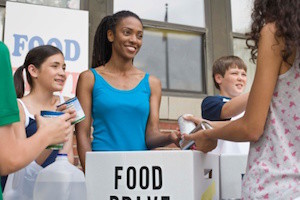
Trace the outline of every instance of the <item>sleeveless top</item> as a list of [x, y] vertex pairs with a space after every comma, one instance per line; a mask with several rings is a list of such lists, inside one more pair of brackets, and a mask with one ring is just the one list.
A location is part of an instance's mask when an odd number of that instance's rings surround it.
[[293, 199], [300, 196], [300, 49], [298, 49], [296, 57], [293, 66], [285, 73], [279, 76], [277, 82], [272, 98], [265, 126], [264, 132], [258, 142], [251, 143], [248, 161], [247, 172], [243, 180], [243, 199]]
[[[36, 121], [34, 117], [28, 110], [24, 103], [21, 99], [18, 99], [18, 100], [21, 104], [24, 110], [25, 116], [25, 123], [26, 137], [30, 137], [34, 134], [36, 133], [37, 129], [37, 125]], [[58, 150], [53, 150], [52, 152], [41, 166], [44, 168], [54, 162], [57, 156], [58, 152]], [[60, 94], [59, 93], [60, 103], [61, 103], [65, 102], [64, 97]]]
[[150, 110], [150, 96], [151, 92], [149, 82], [149, 74], [146, 73], [144, 77], [135, 88], [128, 90], [120, 90], [113, 87], [94, 69], [90, 69], [94, 75], [95, 79], [92, 94], [92, 107], [93, 129], [94, 127], [92, 146], [92, 151], [119, 151], [142, 150], [147, 150], [145, 138], [146, 127]]

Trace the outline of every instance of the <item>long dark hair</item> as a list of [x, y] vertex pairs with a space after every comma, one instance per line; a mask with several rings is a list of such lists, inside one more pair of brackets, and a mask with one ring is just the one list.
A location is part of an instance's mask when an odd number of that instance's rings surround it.
[[116, 13], [115, 14], [104, 17], [100, 23], [97, 29], [94, 37], [94, 41], [92, 59], [92, 68], [93, 68], [104, 65], [108, 62], [111, 57], [112, 53], [112, 45], [110, 41], [108, 40], [107, 35], [108, 30], [110, 30], [115, 34], [116, 27], [119, 22], [123, 19], [129, 17], [133, 17], [137, 19], [142, 23], [141, 19], [134, 13], [130, 11], [120, 11]]
[[14, 75], [14, 82], [16, 93], [18, 98], [20, 98], [24, 96], [24, 89], [25, 91], [24, 85], [23, 70], [25, 69], [27, 81], [31, 88], [33, 87], [33, 84], [31, 76], [28, 70], [28, 66], [31, 64], [35, 66], [38, 70], [39, 69], [44, 61], [51, 56], [58, 54], [64, 55], [63, 54], [58, 48], [50, 45], [43, 45], [34, 48], [29, 51], [25, 59], [24, 64], [17, 69]]
[[247, 34], [248, 38], [246, 42], [251, 51], [252, 60], [254, 63], [257, 58], [257, 53], [258, 43], [260, 36], [260, 32], [263, 26], [267, 23], [275, 23], [276, 29], [275, 35], [277, 38], [282, 37], [285, 42], [285, 46], [283, 51], [282, 49], [282, 59], [286, 62], [295, 47], [300, 47], [300, 0], [255, 0], [252, 15], [252, 21], [251, 32]]

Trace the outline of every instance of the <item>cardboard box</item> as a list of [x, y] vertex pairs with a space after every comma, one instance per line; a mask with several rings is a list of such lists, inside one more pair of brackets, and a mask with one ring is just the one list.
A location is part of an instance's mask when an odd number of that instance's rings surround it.
[[220, 157], [220, 193], [221, 199], [241, 199], [242, 181], [243, 176], [246, 172], [247, 160], [248, 155], [246, 154], [221, 154]]
[[146, 151], [124, 152], [88, 152], [86, 156], [86, 178], [88, 197], [89, 200], [198, 200], [219, 199], [219, 156], [215, 154], [204, 154], [198, 151], [185, 151], [175, 150], [173, 151]]

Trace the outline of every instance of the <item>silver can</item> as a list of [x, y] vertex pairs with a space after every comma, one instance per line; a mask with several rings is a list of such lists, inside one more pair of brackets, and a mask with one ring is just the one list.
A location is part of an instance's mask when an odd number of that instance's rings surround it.
[[[179, 128], [181, 133], [182, 134], [190, 134], [196, 127], [195, 123], [191, 121], [185, 120], [184, 117], [189, 116], [194, 116], [191, 114], [185, 114], [181, 115], [178, 119]], [[182, 148], [187, 145], [184, 143], [186, 143], [183, 139], [179, 141], [179, 144], [181, 148]], [[191, 140], [190, 142], [192, 142]]]
[[184, 134], [189, 134], [190, 132], [196, 128], [196, 126], [194, 122], [190, 121], [184, 119], [184, 117], [189, 116], [194, 116], [191, 114], [184, 114], [182, 115], [178, 118], [178, 120], [179, 128], [181, 133], [183, 134], [186, 133]]

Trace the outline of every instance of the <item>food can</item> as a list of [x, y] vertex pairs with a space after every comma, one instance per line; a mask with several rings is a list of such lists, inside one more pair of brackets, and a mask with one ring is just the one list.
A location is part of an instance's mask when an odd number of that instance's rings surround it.
[[85, 115], [79, 101], [77, 97], [74, 97], [59, 105], [57, 107], [61, 106], [65, 104], [67, 105], [67, 108], [74, 108], [76, 111], [76, 116], [75, 121], [72, 122], [72, 125], [78, 123], [83, 120], [85, 119]]
[[179, 128], [181, 133], [184, 134], [182, 133], [188, 134], [193, 130], [194, 130], [196, 126], [194, 122], [190, 121], [184, 119], [184, 117], [190, 116], [194, 116], [191, 114], [185, 114], [181, 115], [178, 119]]
[[[184, 117], [189, 116], [194, 116], [191, 114], [185, 114], [181, 115], [178, 119], [179, 128], [181, 133], [182, 134], [190, 134], [196, 127], [195, 123], [191, 121], [185, 120]], [[183, 142], [185, 141], [181, 140], [179, 142], [180, 147], [182, 148]]]
[[[49, 118], [52, 118], [57, 117], [64, 114], [64, 112], [54, 111], [48, 111], [45, 110], [41, 111], [41, 116]], [[59, 150], [63, 148], [63, 143], [58, 144], [50, 145], [46, 148], [48, 149], [57, 150]]]

